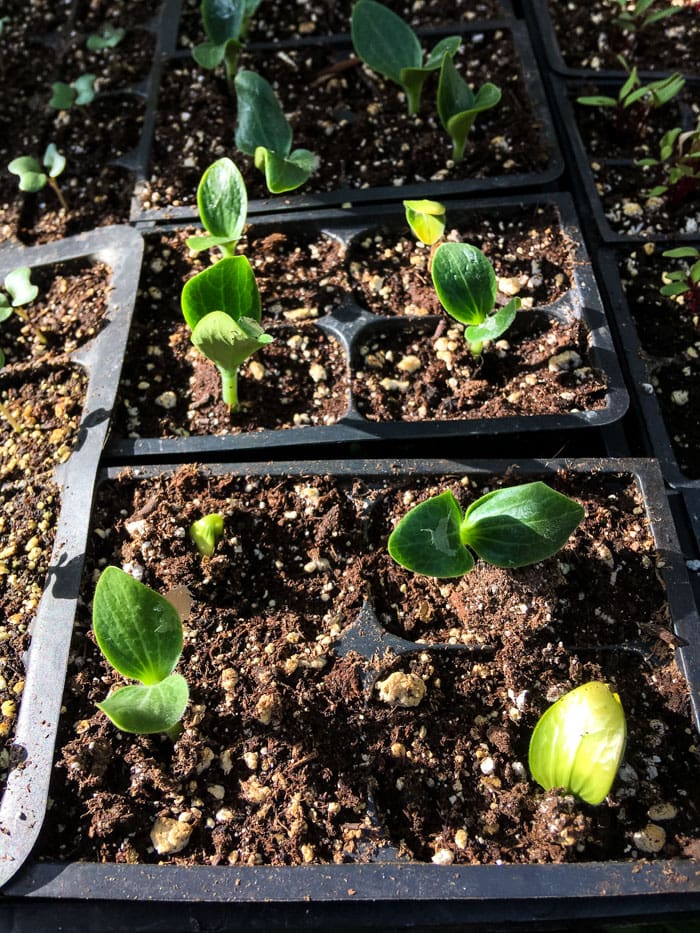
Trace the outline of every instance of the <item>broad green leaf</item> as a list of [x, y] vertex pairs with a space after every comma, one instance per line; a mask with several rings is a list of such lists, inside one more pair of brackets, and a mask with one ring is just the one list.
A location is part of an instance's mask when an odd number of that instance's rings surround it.
[[119, 568], [110, 566], [103, 571], [96, 586], [93, 605], [93, 630], [98, 644], [109, 663], [122, 675], [147, 685], [156, 684], [169, 675], [176, 665], [182, 651], [183, 639], [182, 623], [174, 607], [162, 596], [141, 583]]
[[244, 316], [259, 322], [261, 315], [261, 305], [259, 291], [253, 270], [246, 256], [226, 257], [188, 280], [183, 288], [181, 296], [181, 305], [184, 317], [192, 331], [202, 318], [214, 311], [222, 311], [236, 321]]
[[436, 70], [440, 67], [443, 56], [453, 58], [460, 44], [460, 37], [448, 37], [439, 42], [429, 55], [425, 64], [418, 67], [410, 67], [402, 68], [400, 72], [400, 82], [406, 93], [409, 105], [409, 112], [413, 114], [417, 113], [420, 107], [420, 102], [423, 86], [429, 74]]
[[274, 194], [294, 190], [306, 182], [310, 176], [318, 168], [318, 159], [313, 153], [305, 149], [296, 149], [285, 158], [260, 145], [255, 152], [255, 166], [265, 174], [266, 184], [269, 191]]
[[52, 86], [52, 96], [49, 102], [49, 106], [55, 109], [64, 110], [69, 109], [75, 101], [76, 97], [76, 91], [72, 86], [63, 82], [54, 82]]
[[446, 54], [453, 58], [457, 53], [460, 47], [461, 41], [460, 36], [449, 36], [439, 41], [430, 52], [426, 58], [423, 68], [428, 71], [437, 70], [441, 66], [444, 55]]
[[478, 248], [466, 243], [450, 243], [442, 243], [437, 249], [434, 256], [431, 270], [434, 285], [441, 303], [447, 312], [459, 322], [470, 325], [482, 323], [494, 307], [497, 291], [497, 283], [495, 274], [490, 262]]
[[226, 43], [218, 44], [208, 42], [199, 44], [192, 49], [192, 55], [196, 62], [203, 68], [207, 70], [212, 70], [219, 66], [224, 59], [226, 48]]
[[662, 255], [669, 258], [697, 258], [699, 254], [698, 250], [691, 246], [683, 246], [664, 251]]
[[95, 96], [94, 83], [97, 77], [93, 74], [83, 74], [72, 83], [76, 93], [75, 101], [76, 105], [85, 105], [93, 101]]
[[405, 68], [420, 68], [422, 61], [422, 51], [418, 38], [412, 29], [402, 18], [380, 3], [370, 0], [359, 0], [352, 9], [351, 24], [351, 32], [354, 49], [358, 57], [373, 70], [399, 84], [403, 84], [401, 73]]
[[458, 502], [450, 490], [418, 504], [402, 518], [393, 530], [388, 542], [388, 551], [392, 558], [403, 567], [417, 574], [442, 578], [462, 576], [472, 569], [474, 563], [471, 555], [460, 541], [460, 527], [462, 515]]
[[189, 696], [188, 684], [180, 674], [172, 674], [156, 684], [141, 686], [127, 686], [117, 690], [101, 703], [96, 704], [108, 717], [118, 729], [124, 732], [140, 734], [165, 733], [172, 729], [181, 719], [186, 708]]
[[19, 190], [27, 192], [36, 192], [42, 189], [47, 183], [47, 175], [41, 171], [41, 167], [35, 158], [28, 156], [23, 156], [13, 159], [8, 165], [8, 170], [12, 173], [19, 176]]
[[39, 288], [30, 281], [31, 271], [29, 267], [19, 267], [9, 272], [4, 281], [4, 286], [12, 298], [12, 307], [17, 307], [28, 303], [34, 300], [38, 294]]
[[542, 482], [533, 482], [524, 485], [495, 490], [483, 496], [467, 509], [461, 528], [461, 542], [472, 548], [481, 558], [498, 567], [516, 568], [542, 561], [559, 551], [586, 514], [580, 504], [557, 492]]
[[214, 552], [218, 539], [222, 536], [224, 529], [224, 520], [222, 515], [218, 513], [211, 513], [193, 522], [189, 529], [189, 535], [201, 556], [212, 556]]
[[254, 72], [242, 69], [235, 76], [235, 88], [237, 99], [238, 118], [235, 136], [235, 142], [238, 149], [254, 157], [258, 146], [271, 150], [284, 159], [289, 155], [292, 143], [292, 131], [272, 87], [266, 79]]
[[445, 225], [445, 206], [438, 202], [425, 199], [421, 200], [403, 200], [406, 219], [416, 237], [422, 242], [431, 246], [443, 236]]
[[246, 221], [248, 201], [246, 186], [239, 170], [231, 159], [225, 157], [216, 161], [206, 169], [199, 183], [197, 194], [197, 203], [201, 220], [208, 232], [215, 237], [224, 237], [231, 241], [238, 240], [242, 234]]
[[683, 294], [691, 289], [686, 282], [674, 282], [663, 286], [660, 290], [660, 294], [666, 296], [670, 297]]
[[103, 49], [116, 47], [122, 40], [127, 32], [124, 28], [114, 26], [110, 23], [106, 23], [103, 28], [101, 33], [91, 34], [86, 41], [87, 48], [91, 51], [98, 51]]
[[245, 0], [202, 0], [201, 11], [203, 25], [208, 38], [213, 45], [223, 45], [230, 39], [238, 40], [242, 30], [245, 8]]
[[470, 345], [480, 345], [487, 341], [492, 341], [497, 339], [512, 325], [522, 301], [517, 296], [494, 314], [488, 316], [482, 324], [469, 326], [465, 329], [465, 338]]
[[235, 372], [243, 362], [264, 346], [272, 342], [273, 338], [264, 332], [261, 326], [255, 321], [245, 317], [235, 320], [223, 312], [214, 311], [201, 319], [193, 330], [191, 339], [193, 344], [223, 372]]
[[65, 157], [58, 151], [54, 143], [48, 144], [43, 157], [43, 166], [47, 169], [49, 177], [54, 178], [58, 177], [65, 169], [66, 161]]
[[529, 765], [533, 778], [546, 790], [561, 787], [592, 805], [599, 805], [610, 791], [623, 755], [626, 741], [626, 722], [619, 696], [611, 691], [607, 684], [595, 681], [582, 685], [566, 694], [546, 710], [535, 726], [529, 748]]
[[458, 162], [463, 157], [467, 138], [478, 114], [497, 105], [501, 98], [501, 89], [490, 83], [484, 84], [475, 95], [459, 73], [450, 57], [445, 55], [442, 62], [438, 90], [437, 107], [442, 125], [448, 132], [453, 142], [453, 159]]

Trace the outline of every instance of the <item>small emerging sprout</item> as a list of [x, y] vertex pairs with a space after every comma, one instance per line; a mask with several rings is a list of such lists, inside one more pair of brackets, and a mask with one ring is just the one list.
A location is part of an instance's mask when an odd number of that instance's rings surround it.
[[249, 27], [250, 21], [262, 0], [202, 0], [201, 7], [202, 23], [208, 38], [207, 42], [195, 46], [192, 53], [195, 60], [200, 66], [208, 70], [216, 69], [223, 61], [230, 93], [234, 94], [234, 80], [237, 70], [239, 54]]
[[463, 576], [474, 567], [474, 559], [469, 547], [482, 559], [498, 567], [511, 569], [542, 561], [559, 551], [585, 516], [581, 505], [539, 481], [522, 485], [495, 490], [481, 497], [468, 508], [464, 515], [453, 493], [449, 490], [415, 506], [397, 524], [389, 538], [388, 549], [392, 558], [404, 568], [421, 575], [442, 578]]
[[664, 283], [660, 290], [661, 295], [671, 297], [683, 295], [687, 296], [688, 308], [691, 315], [700, 314], [700, 252], [697, 248], [690, 246], [684, 246], [664, 251], [662, 255], [668, 258], [692, 260], [687, 269], [679, 269], [663, 273], [663, 279]]
[[140, 734], [167, 733], [174, 739], [181, 733], [181, 720], [189, 698], [188, 684], [181, 675], [173, 672], [183, 650], [183, 625], [177, 610], [167, 599], [141, 583], [119, 568], [110, 565], [100, 576], [95, 592], [93, 608], [93, 629], [97, 643], [106, 659], [117, 672], [140, 683], [119, 688], [97, 705], [121, 731]]
[[591, 805], [598, 805], [607, 797], [617, 773], [624, 751], [626, 740], [626, 722], [619, 696], [605, 683], [594, 681], [582, 685], [567, 693], [546, 710], [536, 725], [532, 735], [529, 750], [529, 765], [533, 778], [546, 790], [563, 788]]
[[261, 317], [261, 303], [255, 276], [248, 260], [244, 255], [225, 258], [186, 281], [181, 297], [181, 304], [184, 317], [192, 332], [192, 343], [219, 368], [222, 384], [222, 398], [232, 411], [239, 409], [238, 388], [238, 372], [240, 365], [262, 347], [272, 342], [273, 338], [265, 333], [259, 322]]
[[[32, 331], [41, 344], [47, 344], [46, 336], [33, 323], [22, 307], [35, 299], [38, 294], [38, 287], [31, 282], [31, 271], [29, 267], [18, 267], [10, 272], [4, 279], [4, 292], [0, 292], [0, 323], [6, 321], [14, 312]], [[5, 365], [5, 353], [0, 349], [0, 369]]]
[[211, 513], [193, 522], [190, 527], [189, 534], [201, 557], [212, 557], [217, 543], [224, 531], [224, 520], [222, 515], [218, 513]]
[[91, 51], [100, 51], [109, 48], [114, 48], [121, 43], [126, 33], [125, 29], [121, 27], [116, 27], [110, 23], [106, 23], [103, 27], [100, 33], [91, 34], [86, 41], [87, 48]]
[[81, 76], [71, 83], [57, 82], [53, 84], [53, 93], [49, 103], [50, 107], [60, 110], [67, 110], [74, 104], [80, 106], [88, 104], [94, 100], [95, 94], [94, 84], [97, 76], [89, 73]]
[[237, 97], [238, 117], [235, 138], [237, 148], [254, 158], [256, 168], [264, 173], [268, 190], [272, 193], [281, 193], [299, 188], [318, 167], [318, 158], [308, 149], [292, 149], [293, 132], [272, 87], [263, 77], [252, 71], [242, 70], [235, 76], [235, 88]]
[[680, 7], [665, 7], [649, 12], [656, 0], [637, 0], [631, 9], [628, 0], [613, 0], [617, 3], [620, 13], [613, 18], [613, 22], [627, 32], [635, 33], [644, 29], [650, 25], [680, 11]]
[[21, 156], [11, 161], [8, 166], [8, 170], [19, 177], [19, 187], [21, 191], [33, 193], [43, 189], [48, 182], [58, 197], [63, 210], [68, 211], [68, 206], [56, 180], [65, 168], [66, 162], [65, 158], [57, 149], [54, 143], [50, 143], [46, 149], [42, 161], [46, 172], [42, 171], [42, 167], [36, 158], [29, 156]]
[[229, 158], [224, 157], [218, 160], [206, 169], [199, 183], [197, 194], [197, 201], [200, 218], [209, 235], [189, 237], [186, 242], [191, 251], [197, 252], [217, 246], [224, 257], [234, 255], [237, 242], [241, 236], [246, 222], [248, 200], [245, 183], [239, 170]]
[[695, 129], [683, 133], [680, 127], [675, 127], [664, 134], [659, 143], [659, 158], [644, 158], [636, 161], [636, 165], [643, 167], [656, 167], [662, 178], [662, 183], [657, 185], [647, 192], [648, 197], [665, 197], [673, 211], [681, 206], [696, 189], [700, 180], [700, 122]]
[[483, 84], [475, 94], [456, 69], [451, 55], [444, 54], [441, 65], [437, 99], [438, 114], [444, 128], [450, 135], [453, 145], [452, 157], [455, 162], [461, 161], [464, 155], [468, 135], [479, 113], [496, 106], [501, 100], [501, 89], [489, 81]]
[[418, 38], [413, 30], [402, 18], [382, 4], [371, 0], [359, 0], [352, 9], [351, 24], [352, 39], [355, 53], [368, 67], [402, 87], [407, 98], [409, 114], [415, 114], [419, 111], [422, 88], [429, 74], [442, 66], [444, 57], [454, 57], [460, 45], [460, 36], [452, 36], [441, 39], [423, 61], [424, 55]]
[[484, 341], [496, 339], [510, 327], [521, 305], [521, 300], [517, 296], [493, 314], [498, 288], [494, 269], [485, 255], [476, 247], [469, 243], [442, 243], [434, 254], [431, 272], [434, 285], [440, 301], [446, 311], [458, 321], [467, 325], [464, 336], [472, 353], [478, 356], [482, 351]]
[[446, 210], [444, 205], [438, 202], [426, 199], [420, 200], [406, 200], [402, 202], [404, 207], [406, 220], [417, 239], [427, 245], [431, 246], [438, 242], [443, 236], [445, 227], [445, 216]]

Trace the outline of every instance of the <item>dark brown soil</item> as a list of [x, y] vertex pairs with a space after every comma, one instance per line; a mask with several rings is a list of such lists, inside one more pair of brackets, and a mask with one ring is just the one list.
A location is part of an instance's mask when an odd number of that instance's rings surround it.
[[664, 259], [659, 250], [647, 252], [641, 248], [630, 254], [621, 264], [621, 275], [630, 310], [637, 327], [649, 376], [649, 384], [658, 400], [681, 472], [691, 479], [700, 479], [700, 438], [698, 420], [698, 392], [700, 388], [700, 336], [698, 315], [689, 305], [687, 297], [675, 300], [658, 294], [662, 283], [662, 273], [682, 268], [680, 260]]
[[[387, 575], [386, 531], [409, 505], [438, 488], [451, 487], [466, 505], [494, 482], [404, 478], [388, 485], [327, 478], [199, 477], [196, 468], [185, 468], [170, 479], [123, 478], [105, 486], [99, 495], [64, 702], [56, 773], [40, 858], [188, 864], [291, 864], [369, 860], [382, 840], [421, 862], [537, 862], [648, 858], [642, 839], [652, 817], [667, 830], [660, 857], [689, 856], [698, 840], [697, 740], [689, 726], [686, 688], [659, 634], [670, 626], [664, 591], [655, 571], [657, 557], [636, 486], [626, 477], [550, 477], [548, 482], [584, 503], [587, 517], [560, 554], [537, 567], [509, 572], [478, 565], [461, 581], [426, 581], [393, 567], [400, 590], [388, 606], [381, 595]], [[162, 593], [184, 583], [194, 598], [180, 667], [192, 692], [182, 737], [174, 745], [163, 737], [120, 735], [93, 706], [120, 682], [99, 657], [89, 630], [89, 605], [97, 572], [108, 563], [123, 566]], [[619, 691], [628, 720], [629, 738], [625, 761], [610, 798], [597, 809], [537, 788], [527, 774], [527, 744], [536, 719], [548, 704], [573, 686], [591, 679], [606, 679]], [[401, 658], [371, 659], [374, 642], [367, 642], [367, 659], [334, 651], [366, 596], [376, 599], [382, 620], [404, 631], [406, 613], [423, 618], [411, 635], [462, 644], [464, 653], [445, 656], [439, 647], [423, 645]], [[422, 678], [427, 694], [418, 708], [387, 706], [372, 687], [376, 677], [396, 669]], [[186, 536], [190, 521], [213, 510], [223, 513], [226, 531], [212, 559], [200, 559]], [[192, 830], [182, 851], [154, 851], [150, 830], [162, 820], [180, 821]], [[641, 653], [584, 648], [622, 641], [639, 641]], [[491, 653], [474, 659], [467, 646], [491, 644]]]
[[683, 7], [680, 12], [634, 33], [624, 31], [611, 21], [619, 12], [619, 5], [612, 0], [573, 0], [566, 2], [547, 0], [547, 6], [551, 15], [560, 49], [568, 67], [598, 70], [622, 70], [616, 56], [623, 54], [641, 70], [679, 71], [685, 74], [697, 73], [700, 47], [699, 12], [697, 0], [683, 0], [672, 5]]
[[[468, 83], [480, 86], [487, 78], [504, 90], [499, 106], [479, 115], [463, 162], [451, 163], [451, 141], [438, 125], [434, 102], [435, 82], [426, 83], [420, 115], [410, 118], [401, 91], [357, 64], [335, 74], [324, 74], [326, 68], [351, 54], [349, 49], [336, 51], [311, 47], [270, 55], [247, 53], [241, 57], [241, 67], [259, 71], [276, 89], [294, 132], [294, 148], [309, 148], [320, 157], [320, 168], [302, 188], [305, 193], [442, 180], [481, 178], [543, 171], [551, 157], [531, 108], [510, 33], [501, 29], [467, 36], [456, 60]], [[199, 68], [192, 59], [174, 59], [163, 73], [150, 175], [143, 197], [143, 207], [173, 207], [194, 202], [197, 185], [204, 169], [217, 157], [231, 155], [236, 116], [234, 100], [226, 93], [223, 78]], [[253, 168], [251, 158], [235, 154], [252, 198], [267, 195], [262, 175]]]

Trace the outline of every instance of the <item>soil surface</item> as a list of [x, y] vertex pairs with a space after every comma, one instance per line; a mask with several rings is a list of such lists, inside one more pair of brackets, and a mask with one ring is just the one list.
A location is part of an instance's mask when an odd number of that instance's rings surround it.
[[[189, 330], [178, 311], [183, 282], [206, 266], [206, 256], [190, 257], [185, 241], [195, 228], [148, 236], [141, 280], [114, 424], [114, 435], [139, 437], [234, 433], [334, 423], [346, 413], [351, 391], [361, 413], [374, 421], [474, 418], [594, 410], [605, 407], [605, 377], [591, 365], [588, 333], [569, 305], [561, 317], [524, 309], [509, 332], [476, 360], [469, 354], [461, 330], [441, 310], [427, 270], [428, 252], [398, 230], [382, 228], [355, 236], [348, 249], [340, 239], [292, 225], [286, 233], [283, 222], [277, 231], [256, 234], [254, 226], [238, 248], [251, 259], [261, 291], [264, 327], [276, 339], [241, 368], [239, 383], [241, 409], [231, 414], [221, 400], [220, 380], [216, 368], [192, 347]], [[518, 293], [525, 309], [547, 306], [564, 299], [573, 281], [573, 249], [552, 208], [526, 207], [515, 213], [486, 211], [454, 216], [457, 223], [448, 236], [481, 245], [494, 265], [500, 282], [499, 305]], [[359, 329], [349, 360], [339, 341], [316, 326], [319, 320], [355, 322], [362, 308], [385, 318], [403, 318], [386, 329], [381, 321]]]
[[624, 30], [612, 21], [619, 13], [619, 4], [612, 0], [546, 0], [561, 52], [567, 67], [576, 68], [621, 71], [617, 55], [623, 55], [641, 70], [677, 70], [685, 74], [697, 74], [700, 48], [700, 8], [696, 0], [674, 0], [658, 8], [673, 6], [679, 8], [677, 13], [634, 32]]
[[[419, 115], [409, 117], [402, 91], [350, 58], [350, 48], [305, 48], [255, 54], [252, 50], [241, 55], [240, 66], [260, 72], [274, 86], [294, 132], [293, 147], [313, 150], [320, 159], [319, 169], [302, 188], [303, 193], [477, 178], [540, 172], [549, 166], [551, 151], [533, 114], [511, 35], [506, 29], [468, 33], [455, 60], [468, 84], [478, 87], [489, 79], [504, 91], [500, 105], [480, 114], [472, 131], [464, 160], [456, 165], [451, 161], [451, 141], [439, 125], [435, 111], [436, 80], [427, 80]], [[215, 159], [233, 153], [236, 106], [219, 74], [202, 70], [190, 57], [172, 60], [163, 71], [149, 180], [142, 195], [143, 207], [165, 208], [194, 203], [197, 185], [204, 169]], [[236, 152], [236, 161], [244, 175], [250, 197], [268, 196], [263, 176], [253, 167], [251, 158]]]
[[[450, 487], [464, 506], [494, 486], [522, 481], [516, 474], [509, 478], [397, 478], [391, 481], [313, 477], [201, 476], [193, 466], [169, 476], [142, 480], [127, 473], [99, 492], [72, 651], [49, 811], [39, 855], [48, 859], [217, 865], [294, 864], [371, 860], [386, 843], [402, 856], [434, 862], [551, 862], [691, 856], [698, 849], [698, 740], [689, 726], [687, 689], [669, 651], [673, 638], [658, 560], [637, 487], [629, 477], [557, 475], [546, 481], [584, 504], [587, 516], [559, 554], [540, 565], [511, 572], [478, 564], [463, 580], [437, 581], [413, 576], [392, 563], [385, 550], [387, 532], [412, 503]], [[190, 683], [191, 699], [177, 743], [160, 737], [120, 734], [93, 705], [121, 682], [99, 656], [90, 631], [90, 603], [98, 573], [108, 564], [120, 565], [163, 594], [184, 584], [193, 598], [179, 669]], [[628, 746], [613, 792], [597, 809], [536, 786], [527, 772], [527, 744], [538, 715], [565, 691], [591, 679], [606, 680], [619, 692], [628, 721]], [[379, 642], [366, 633], [344, 657], [344, 630], [355, 623], [364, 599], [372, 601], [384, 626], [421, 642], [400, 657], [376, 654]], [[418, 706], [404, 709], [381, 699], [377, 683], [396, 670], [420, 679], [426, 692]], [[212, 559], [201, 559], [187, 538], [190, 522], [214, 510], [223, 514], [226, 529]]]
[[698, 392], [700, 388], [700, 309], [693, 308], [689, 295], [670, 298], [659, 294], [663, 273], [683, 268], [683, 260], [663, 258], [660, 249], [654, 250], [637, 249], [625, 257], [620, 266], [622, 280], [630, 311], [638, 330], [644, 361], [648, 368], [650, 386], [658, 400], [680, 470], [690, 479], [700, 479], [700, 427], [698, 423]]

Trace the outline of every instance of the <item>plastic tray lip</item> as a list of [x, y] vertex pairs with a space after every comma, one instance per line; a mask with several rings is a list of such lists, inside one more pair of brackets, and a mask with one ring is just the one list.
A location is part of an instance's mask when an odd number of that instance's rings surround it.
[[[114, 437], [109, 441], [106, 455], [111, 463], [126, 458], [157, 460], [161, 457], [176, 458], [185, 450], [208, 459], [222, 455], [231, 450], [245, 451], [271, 447], [282, 448], [310, 444], [336, 445], [381, 440], [391, 441], [465, 437], [487, 434], [497, 436], [527, 432], [597, 428], [619, 421], [627, 411], [629, 398], [612, 340], [603, 305], [571, 197], [567, 193], [543, 192], [490, 198], [476, 201], [461, 199], [447, 202], [448, 214], [493, 211], [506, 213], [523, 207], [552, 206], [558, 213], [563, 233], [569, 238], [574, 258], [574, 280], [569, 293], [581, 309], [581, 315], [589, 333], [591, 362], [605, 373], [608, 381], [605, 407], [577, 412], [452, 420], [374, 422], [351, 409], [333, 425], [319, 425], [224, 435], [202, 435], [185, 438], [138, 438]], [[366, 229], [399, 222], [404, 215], [402, 204], [394, 202], [381, 208], [360, 207], [351, 209], [264, 214], [252, 217], [248, 235], [255, 235], [256, 229], [279, 228], [308, 229], [311, 225], [320, 232], [349, 236]], [[173, 231], [177, 224], [139, 226], [143, 234]], [[373, 324], [391, 319], [373, 315]]]
[[[528, 0], [523, 4], [525, 16], [531, 31], [536, 33], [540, 38], [547, 66], [553, 71], [566, 78], [598, 79], [607, 79], [624, 80], [628, 74], [622, 70], [575, 67], [567, 65], [564, 59], [546, 0]], [[670, 75], [671, 71], [643, 69], [638, 72], [643, 81], [658, 79]], [[684, 75], [686, 81], [693, 83], [700, 82], [700, 73], [694, 72]]]
[[[134, 898], [170, 903], [195, 900], [202, 903], [297, 902], [311, 898], [315, 901], [344, 902], [396, 900], [465, 904], [476, 898], [496, 904], [504, 898], [503, 880], [508, 877], [508, 899], [524, 900], [591, 898], [600, 905], [612, 897], [644, 895], [700, 895], [700, 876], [692, 860], [643, 861], [545, 865], [476, 865], [439, 867], [424, 863], [385, 861], [371, 863], [298, 867], [246, 866], [218, 867], [136, 866], [77, 863], [29, 863], [3, 891], [5, 898], [31, 898], [125, 900]], [[507, 471], [518, 476], [543, 475], [561, 470], [582, 475], [594, 473], [634, 477], [639, 484], [663, 569], [669, 605], [678, 634], [687, 636], [691, 644], [676, 651], [697, 703], [700, 699], [700, 634], [692, 592], [676, 536], [658, 465], [655, 460], [625, 458], [615, 459], [502, 460], [393, 460], [285, 462], [221, 463], [203, 468], [214, 474], [292, 476], [330, 475], [349, 479], [359, 475], [388, 480], [421, 475], [503, 475]], [[174, 471], [174, 465], [147, 466], [131, 472], [135, 479]], [[100, 470], [99, 480], [115, 479], [124, 470], [112, 468]], [[235, 877], [235, 886], [221, 882]]]
[[[128, 227], [105, 227], [93, 232], [39, 246], [14, 249], [0, 255], [0, 274], [20, 263], [32, 268], [88, 256], [105, 261], [111, 268], [111, 287], [107, 300], [108, 311], [106, 325], [91, 343], [75, 352], [70, 358], [87, 371], [88, 383], [76, 448], [55, 477], [61, 493], [61, 507], [45, 585], [32, 627], [24, 687], [12, 747], [22, 750], [24, 766], [11, 769], [0, 803], [0, 887], [29, 854], [43, 819], [67, 658], [86, 545], [95, 480], [118, 387], [120, 370], [136, 293], [143, 241], [137, 232]], [[45, 689], [48, 682], [54, 690]]]
[[[691, 479], [682, 472], [677, 460], [656, 394], [645, 390], [644, 385], [651, 385], [651, 374], [644, 360], [644, 353], [636, 324], [632, 316], [620, 277], [618, 259], [622, 250], [603, 246], [598, 252], [597, 260], [601, 268], [601, 277], [608, 295], [616, 323], [622, 332], [620, 341], [635, 392], [635, 401], [640, 410], [653, 456], [658, 459], [664, 477], [670, 485], [700, 491], [700, 479]], [[666, 245], [671, 246], [677, 241], [666, 240]], [[695, 242], [700, 244], [700, 232], [695, 237]]]
[[[533, 110], [534, 121], [540, 129], [543, 141], [550, 153], [549, 166], [540, 172], [496, 176], [492, 179], [462, 179], [455, 181], [417, 183], [397, 187], [390, 185], [364, 189], [346, 188], [313, 194], [297, 194], [248, 200], [248, 215], [312, 208], [339, 206], [346, 203], [363, 204], [394, 199], [399, 191], [402, 197], [448, 197], [452, 195], [478, 195], [554, 185], [564, 172], [564, 161], [531, 44], [524, 23], [513, 19], [487, 20], [465, 24], [452, 30], [441, 27], [435, 33], [441, 35], [457, 32], [461, 34], [502, 29], [511, 32], [520, 60], [520, 74]], [[149, 221], [184, 221], [198, 218], [196, 203], [175, 208], [142, 209], [138, 195], [150, 173], [151, 153], [162, 70], [171, 57], [181, 57], [182, 50], [168, 54], [162, 44], [159, 58], [152, 75], [152, 87], [144, 118], [143, 134], [135, 155], [136, 177], [130, 217], [130, 223]], [[296, 42], [295, 46], [314, 45], [347, 45], [347, 36], [335, 35], [312, 43]]]
[[[559, 115], [559, 123], [564, 140], [564, 148], [569, 150], [574, 188], [577, 192], [580, 211], [584, 221], [591, 221], [597, 228], [598, 235], [603, 245], [642, 244], [648, 242], [665, 242], [672, 239], [681, 243], [698, 239], [700, 232], [677, 232], [672, 238], [667, 232], [650, 234], [636, 233], [625, 233], [614, 230], [606, 216], [603, 207], [590, 166], [590, 157], [585, 146], [575, 118], [574, 111], [567, 89], [568, 82], [560, 77], [552, 76], [550, 82], [553, 98], [553, 110]], [[602, 164], [618, 164], [628, 166], [632, 165], [632, 160], [615, 160], [602, 158], [597, 160]], [[599, 78], [600, 83], [604, 83], [604, 79]]]

